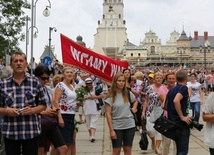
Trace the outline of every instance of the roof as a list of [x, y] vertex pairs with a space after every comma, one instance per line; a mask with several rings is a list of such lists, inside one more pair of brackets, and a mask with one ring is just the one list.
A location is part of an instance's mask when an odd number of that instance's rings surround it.
[[184, 30], [183, 30], [180, 37], [179, 37], [178, 41], [181, 40], [189, 40], [189, 39], [186, 34]]
[[52, 58], [56, 58], [53, 53], [51, 49], [50, 51], [50, 55], [49, 54], [49, 46], [46, 46], [44, 51], [40, 57], [40, 59], [42, 59], [46, 56], [49, 56]]
[[143, 48], [138, 46], [130, 42], [129, 43], [129, 39], [126, 44], [126, 49], [135, 50], [141, 50], [145, 48]]
[[76, 42], [81, 45], [85, 47], [86, 47], [86, 44], [83, 40], [82, 35], [81, 37], [80, 35], [76, 37]]
[[126, 46], [136, 46], [136, 45], [128, 41], [127, 40]]
[[[204, 37], [205, 36], [198, 36], [198, 40], [196, 40], [192, 39], [190, 42], [190, 47], [195, 48], [199, 48], [199, 46], [203, 46], [205, 42]], [[214, 47], [214, 36], [208, 36], [208, 40], [210, 43], [210, 47]]]

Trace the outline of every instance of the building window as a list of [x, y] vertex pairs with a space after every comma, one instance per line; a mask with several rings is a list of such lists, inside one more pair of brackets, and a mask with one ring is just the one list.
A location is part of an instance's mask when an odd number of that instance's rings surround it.
[[133, 53], [131, 53], [131, 57], [133, 57]]
[[151, 54], [155, 54], [155, 46], [151, 46], [150, 48]]
[[141, 56], [141, 53], [138, 53], [138, 56]]

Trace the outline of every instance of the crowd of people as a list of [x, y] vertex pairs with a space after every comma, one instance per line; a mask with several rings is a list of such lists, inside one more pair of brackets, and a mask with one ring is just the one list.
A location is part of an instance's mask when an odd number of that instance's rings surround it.
[[[151, 117], [157, 108], [163, 108], [166, 99], [168, 100], [167, 109], [164, 110], [164, 115], [172, 121], [181, 126], [179, 138], [173, 142], [173, 154], [180, 155], [188, 155], [189, 138], [191, 130], [190, 126], [193, 120], [199, 122], [204, 95], [209, 95], [202, 112], [202, 118], [207, 123], [205, 131], [205, 143], [210, 149], [210, 154], [214, 155], [214, 136], [209, 137], [210, 134], [214, 135], [213, 127], [214, 107], [212, 102], [214, 97], [212, 91], [214, 91], [214, 70], [209, 70], [190, 68], [185, 69], [170, 67], [161, 67], [153, 66], [149, 68], [145, 68], [132, 70], [124, 68], [123, 73], [118, 73], [113, 77], [113, 81], [110, 83], [86, 72], [70, 66], [63, 66], [56, 60], [52, 66], [45, 66], [41, 64], [37, 64], [34, 59], [28, 64], [24, 53], [20, 52], [16, 52], [11, 55], [10, 71], [5, 73], [0, 82], [0, 114], [2, 118], [1, 130], [2, 132], [2, 154], [13, 155], [19, 155], [21, 151], [23, 155], [45, 155], [49, 150], [51, 155], [76, 155], [76, 149], [75, 143], [76, 139], [75, 128], [76, 121], [75, 116], [77, 111], [79, 114], [79, 119], [80, 123], [85, 123], [88, 131], [88, 138], [91, 143], [96, 142], [96, 131], [99, 115], [105, 116], [108, 124], [113, 149], [112, 155], [120, 155], [122, 147], [125, 155], [131, 155], [134, 136], [137, 130], [141, 134], [145, 129], [151, 141], [151, 149], [153, 149], [155, 154], [162, 155], [168, 155], [171, 141], [172, 140], [162, 135], [154, 129], [154, 122]], [[78, 100], [76, 90], [83, 88], [88, 92], [83, 96], [84, 100]], [[101, 94], [96, 93], [98, 86], [102, 88]], [[0, 68], [3, 72], [4, 67]], [[138, 121], [135, 120], [135, 115]]]

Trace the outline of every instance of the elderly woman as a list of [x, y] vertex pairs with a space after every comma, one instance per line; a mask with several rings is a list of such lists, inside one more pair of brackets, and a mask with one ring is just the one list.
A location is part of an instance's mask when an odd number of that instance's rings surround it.
[[71, 84], [74, 79], [74, 72], [72, 68], [70, 67], [64, 67], [62, 73], [63, 77], [63, 81], [58, 83], [55, 89], [55, 102], [56, 108], [59, 108], [60, 110], [58, 115], [59, 127], [61, 133], [66, 144], [68, 149], [66, 153], [68, 155], [70, 155], [71, 150], [71, 146], [73, 142], [73, 135], [75, 126], [74, 125], [74, 119], [76, 110], [77, 102], [77, 96], [73, 85]]
[[[162, 107], [164, 107], [164, 102], [167, 94], [169, 90], [175, 86], [176, 76], [174, 72], [168, 72], [168, 74], [167, 72], [165, 76], [166, 84], [167, 85], [162, 85], [159, 90], [159, 97], [162, 103]], [[169, 153], [170, 145], [171, 141], [172, 140], [168, 138], [163, 135], [162, 136], [162, 154], [164, 155], [168, 155]], [[176, 154], [176, 149], [175, 151], [176, 147], [174, 142], [173, 149], [173, 154]], [[165, 115], [167, 118], [167, 111], [165, 111]]]
[[159, 98], [159, 90], [162, 85], [163, 79], [163, 74], [159, 72], [158, 72], [154, 74], [154, 83], [146, 88], [146, 97], [143, 108], [142, 114], [142, 118], [147, 120], [146, 129], [147, 127], [148, 134], [152, 141], [152, 149], [154, 149], [156, 154], [161, 154], [160, 150], [159, 149], [161, 143], [162, 137], [160, 133], [159, 133], [153, 128], [154, 124], [149, 121], [150, 119], [150, 114], [152, 113], [154, 106], [161, 106], [161, 102]]

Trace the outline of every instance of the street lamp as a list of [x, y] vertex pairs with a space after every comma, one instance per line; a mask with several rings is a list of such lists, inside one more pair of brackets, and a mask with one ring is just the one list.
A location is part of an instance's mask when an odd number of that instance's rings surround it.
[[[31, 7], [31, 28], [30, 26], [31, 30], [31, 61], [33, 58], [33, 36], [35, 36], [34, 33], [34, 28], [36, 28], [35, 24], [36, 26], [36, 2], [37, 4], [38, 0], [36, 0], [34, 4], [34, 0], [32, 0]], [[50, 0], [48, 0], [49, 4], [49, 6], [46, 6], [46, 8], [44, 12], [43, 10], [43, 15], [47, 17], [47, 15], [51, 14], [46, 12], [50, 11], [48, 9], [48, 7], [51, 8], [51, 5]], [[31, 76], [33, 73], [33, 65], [31, 62]]]
[[180, 50], [179, 51], [179, 47], [177, 53], [180, 54], [180, 63], [183, 68], [182, 59], [183, 54], [185, 54], [186, 53], [185, 48], [184, 48]]
[[165, 59], [165, 55], [164, 54], [160, 54], [160, 62], [162, 66], [163, 66]]
[[209, 53], [210, 49], [210, 42], [207, 40], [204, 44], [204, 46], [200, 45], [199, 48], [201, 53], [203, 49], [204, 51], [203, 50], [204, 53], [204, 67], [206, 71], [206, 52], [208, 51]]
[[49, 51], [48, 56], [50, 56], [51, 50], [51, 33], [53, 29], [55, 33], [57, 30], [55, 27], [49, 27]]
[[[25, 52], [26, 56], [26, 60], [28, 57], [28, 52], [29, 38], [29, 30], [32, 28], [30, 27], [28, 27], [28, 21], [30, 21], [30, 19], [27, 15], [26, 17], [26, 54]], [[33, 28], [37, 29], [36, 30], [33, 35], [33, 38], [37, 38], [38, 34], [37, 36], [38, 30], [38, 29], [35, 25]]]

